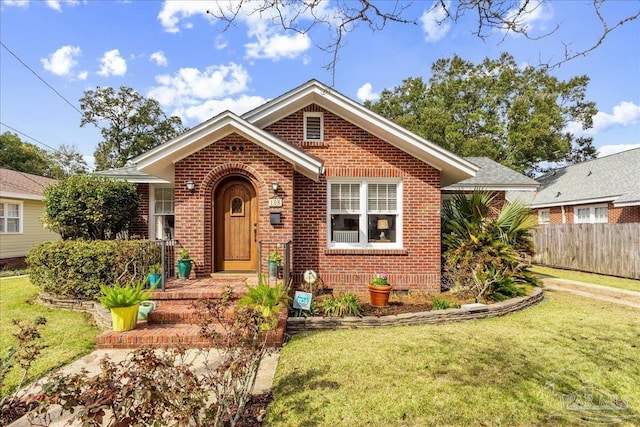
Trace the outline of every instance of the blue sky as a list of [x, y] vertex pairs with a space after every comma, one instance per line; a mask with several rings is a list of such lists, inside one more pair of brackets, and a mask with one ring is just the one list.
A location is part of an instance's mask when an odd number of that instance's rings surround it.
[[[180, 115], [186, 126], [191, 127], [226, 109], [240, 114], [313, 78], [331, 84], [332, 74], [323, 67], [331, 58], [316, 46], [325, 44], [329, 34], [321, 27], [314, 27], [307, 36], [289, 34], [256, 16], [244, 16], [228, 30], [204, 11], [215, 6], [216, 1], [57, 1], [0, 0], [0, 37], [3, 44], [75, 106], [85, 90], [103, 86], [129, 86], [146, 96], [157, 99], [166, 113]], [[588, 48], [598, 40], [601, 30], [590, 1], [553, 1], [537, 7], [525, 23], [533, 34], [544, 34], [560, 23], [560, 29], [550, 36], [536, 41], [495, 31], [485, 42], [470, 34], [475, 24], [471, 14], [456, 24], [438, 26], [434, 24], [438, 11], [430, 11], [431, 1], [416, 1], [406, 12], [406, 17], [417, 20], [417, 25], [389, 23], [385, 29], [375, 33], [365, 26], [360, 26], [346, 36], [346, 46], [341, 49], [335, 77], [335, 89], [356, 100], [374, 99], [383, 89], [399, 85], [404, 78], [421, 76], [427, 81], [433, 61], [457, 55], [477, 63], [486, 57], [497, 58], [503, 50], [511, 53], [520, 64], [537, 64], [562, 58], [565, 44], [575, 51]], [[599, 112], [590, 131], [601, 156], [640, 146], [640, 20], [635, 20], [609, 34], [601, 46], [585, 57], [575, 59], [550, 72], [563, 80], [583, 73], [590, 77], [588, 99], [596, 102]], [[2, 47], [0, 53], [0, 131], [11, 131], [10, 126], [51, 147], [74, 144], [90, 163], [96, 146], [101, 138], [98, 130], [90, 126], [79, 127], [80, 115]], [[613, 22], [638, 12], [640, 2], [608, 0], [602, 8], [604, 17]], [[322, 7], [329, 12], [333, 3], [327, 2]], [[22, 135], [24, 140], [41, 145]]]

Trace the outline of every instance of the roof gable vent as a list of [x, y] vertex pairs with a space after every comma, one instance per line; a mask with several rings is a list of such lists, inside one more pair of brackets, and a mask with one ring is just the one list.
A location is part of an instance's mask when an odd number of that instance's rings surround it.
[[304, 141], [323, 141], [323, 117], [322, 113], [314, 112], [308, 112], [304, 114]]

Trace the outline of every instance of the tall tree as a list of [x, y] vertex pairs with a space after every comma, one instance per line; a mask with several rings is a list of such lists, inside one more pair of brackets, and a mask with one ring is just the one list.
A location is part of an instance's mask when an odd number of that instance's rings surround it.
[[65, 176], [87, 173], [88, 171], [88, 166], [84, 158], [74, 145], [61, 144], [58, 148], [57, 151], [52, 154], [52, 158], [59, 168], [63, 171]]
[[83, 112], [81, 126], [92, 124], [100, 126], [103, 139], [99, 144], [95, 152], [95, 158], [96, 170], [100, 170], [124, 166], [130, 159], [176, 136], [184, 131], [181, 119], [175, 116], [167, 117], [156, 100], [152, 99], [147, 99], [131, 88], [122, 86], [117, 93], [112, 87], [98, 87], [95, 91], [91, 90], [85, 91], [83, 96], [80, 100], [80, 107]]
[[595, 103], [586, 100], [587, 76], [577, 76], [567, 81], [562, 81], [548, 74], [547, 70], [528, 66], [524, 68], [518, 67], [511, 55], [505, 53], [497, 60], [486, 59], [477, 65], [456, 56], [436, 61], [432, 67], [432, 75], [427, 85], [420, 77], [406, 79], [401, 86], [382, 92], [379, 100], [374, 103], [366, 101], [366, 106], [437, 144], [462, 156], [485, 156], [523, 173], [532, 174], [540, 170], [540, 162], [568, 162], [593, 158], [597, 154], [590, 137], [577, 137], [565, 130], [569, 123], [577, 122], [585, 129], [592, 127], [592, 118], [597, 112]]
[[61, 168], [55, 162], [48, 152], [32, 144], [22, 140], [17, 134], [9, 132], [5, 132], [0, 135], [0, 167], [2, 168], [53, 178], [60, 178], [65, 175]]

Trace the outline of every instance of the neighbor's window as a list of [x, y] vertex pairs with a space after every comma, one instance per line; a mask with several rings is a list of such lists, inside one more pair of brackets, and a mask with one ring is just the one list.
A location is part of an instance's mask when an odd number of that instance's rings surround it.
[[0, 201], [0, 233], [6, 234], [15, 233], [22, 233], [22, 202], [6, 201]]
[[304, 115], [304, 141], [323, 141], [323, 114], [320, 112], [305, 112]]
[[401, 199], [401, 182], [368, 181], [329, 182], [328, 231], [329, 247], [342, 248], [358, 247], [377, 248], [386, 246], [401, 247], [401, 217], [400, 213]]
[[538, 224], [550, 224], [550, 209], [541, 209], [539, 210], [538, 211]]
[[174, 209], [175, 205], [174, 188], [168, 187], [156, 187], [153, 192], [154, 220], [154, 238], [159, 240], [172, 239], [174, 234], [173, 232], [174, 226]]
[[608, 208], [607, 204], [600, 204], [596, 205], [584, 206], [574, 208], [574, 223], [608, 223]]

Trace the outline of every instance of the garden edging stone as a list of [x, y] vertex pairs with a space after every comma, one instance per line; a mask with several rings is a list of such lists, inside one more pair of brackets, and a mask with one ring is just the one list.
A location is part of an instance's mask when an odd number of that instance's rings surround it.
[[531, 295], [513, 298], [509, 300], [493, 304], [487, 306], [487, 310], [477, 311], [470, 311], [461, 308], [412, 313], [405, 313], [394, 315], [335, 318], [315, 317], [288, 317], [287, 322], [287, 333], [294, 333], [312, 330], [344, 329], [349, 328], [391, 326], [403, 326], [423, 324], [433, 324], [457, 322], [481, 319], [501, 316], [521, 310], [539, 303], [545, 298], [542, 288], [535, 288]]

